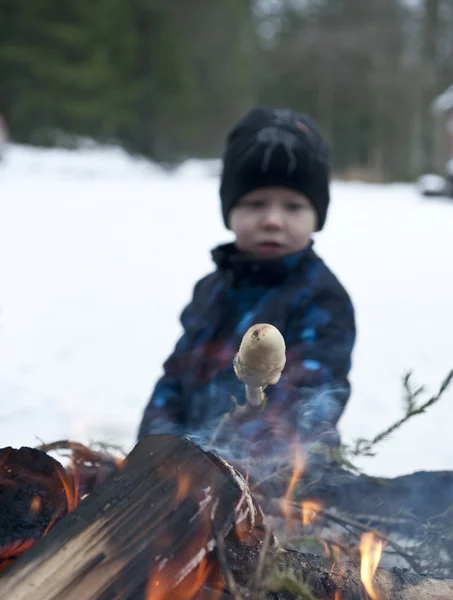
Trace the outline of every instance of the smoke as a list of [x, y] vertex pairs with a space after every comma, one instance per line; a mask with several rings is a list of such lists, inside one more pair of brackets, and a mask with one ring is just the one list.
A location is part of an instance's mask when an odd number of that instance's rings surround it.
[[171, 433], [184, 436], [205, 451], [218, 455], [234, 466], [245, 476], [256, 482], [279, 480], [292, 472], [296, 457], [302, 460], [304, 467], [304, 475], [311, 479], [318, 477], [328, 468], [332, 458], [334, 449], [339, 449], [340, 439], [336, 424], [342, 411], [341, 401], [347, 392], [344, 388], [332, 387], [313, 392], [288, 387], [284, 397], [280, 396], [279, 400], [270, 398], [266, 407], [257, 417], [242, 423], [221, 416], [209, 419], [200, 426], [189, 428], [172, 426], [170, 430], [167, 423], [161, 422], [159, 427], [154, 422], [153, 433]]

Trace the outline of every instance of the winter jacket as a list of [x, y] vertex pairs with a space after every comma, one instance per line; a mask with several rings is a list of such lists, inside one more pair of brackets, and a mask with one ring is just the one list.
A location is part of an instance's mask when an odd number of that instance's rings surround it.
[[239, 252], [232, 243], [213, 249], [212, 256], [217, 269], [196, 283], [192, 300], [182, 313], [181, 320], [184, 332], [171, 355], [164, 364], [164, 373], [157, 383], [142, 418], [138, 438], [154, 433], [175, 433], [198, 439], [202, 445], [224, 414], [231, 410], [233, 396], [240, 403], [244, 401], [245, 389], [234, 373], [233, 360], [244, 334], [253, 324], [270, 323], [280, 330], [286, 342], [286, 365], [279, 383], [266, 388], [267, 404], [262, 414], [242, 427], [244, 437], [255, 441], [273, 435], [281, 440], [295, 433], [302, 440], [312, 438], [326, 431], [333, 431], [350, 395], [348, 376], [355, 339], [355, 322], [353, 305], [345, 289], [313, 249], [313, 244], [304, 250], [282, 258], [254, 260]]

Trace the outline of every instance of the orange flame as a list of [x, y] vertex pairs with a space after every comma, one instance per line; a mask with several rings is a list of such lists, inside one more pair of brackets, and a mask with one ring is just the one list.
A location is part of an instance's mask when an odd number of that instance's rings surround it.
[[116, 457], [114, 459], [115, 466], [119, 469], [124, 469], [126, 465], [126, 458], [122, 458]]
[[182, 474], [178, 479], [178, 486], [175, 501], [179, 502], [185, 498], [189, 493], [191, 484], [190, 477], [186, 474]]
[[70, 512], [76, 508], [80, 500], [78, 491], [79, 489], [79, 477], [77, 471], [72, 479], [65, 473], [58, 471], [58, 475], [63, 486], [65, 492], [67, 503], [67, 511]]
[[145, 600], [191, 600], [197, 597], [203, 586], [209, 583], [210, 599], [215, 600], [221, 595], [224, 588], [224, 581], [222, 573], [216, 560], [208, 554], [211, 550], [209, 542], [212, 537], [211, 511], [206, 508], [212, 500], [210, 492], [206, 497], [207, 490], [200, 492], [197, 486], [193, 487], [190, 475], [183, 473], [177, 475], [175, 483], [175, 494], [168, 506], [172, 510], [176, 510], [177, 506], [189, 497], [204, 505], [200, 513], [200, 523], [195, 535], [180, 550], [177, 555], [166, 556], [166, 552], [173, 542], [171, 532], [165, 541], [161, 536], [159, 540], [163, 550], [163, 555], [159, 562], [152, 567], [149, 576], [145, 596]]
[[211, 561], [205, 556], [201, 561], [197, 568], [193, 573], [186, 576], [183, 582], [175, 589], [172, 584], [174, 584], [174, 574], [171, 568], [167, 568], [165, 572], [149, 579], [145, 596], [146, 600], [193, 600], [209, 578], [212, 583], [210, 587], [211, 591], [210, 599], [214, 600], [221, 596], [223, 588], [223, 578], [217, 564], [213, 560]]
[[299, 446], [296, 446], [294, 453], [294, 466], [292, 475], [285, 495], [280, 504], [281, 511], [287, 520], [291, 519], [292, 513], [290, 504], [293, 496], [293, 492], [295, 487], [297, 483], [300, 479], [304, 469], [305, 464], [302, 452]]
[[187, 599], [191, 598], [199, 591], [203, 584], [206, 580], [212, 567], [212, 562], [210, 566], [206, 557], [204, 557], [196, 571], [195, 580], [192, 584], [187, 591]]
[[378, 596], [373, 585], [373, 578], [379, 563], [382, 554], [383, 546], [383, 542], [372, 532], [366, 532], [361, 537], [359, 548], [361, 556], [361, 563], [360, 574], [362, 582], [366, 591], [372, 600], [379, 600]]
[[34, 538], [30, 540], [19, 540], [14, 542], [0, 547], [0, 572], [4, 570], [11, 565], [15, 558], [22, 554], [30, 548], [37, 542]]
[[[72, 511], [76, 508], [80, 501], [79, 490], [79, 477], [77, 473], [72, 477], [67, 474], [66, 471], [58, 469], [58, 476], [62, 484], [65, 493], [65, 497], [67, 505], [67, 511], [68, 513]], [[43, 536], [47, 535], [50, 530], [61, 515], [61, 511], [65, 509], [62, 505], [55, 513], [43, 533]]]
[[332, 566], [331, 570], [329, 574], [329, 578], [331, 578], [335, 572], [336, 578], [335, 585], [336, 587], [334, 596], [334, 600], [341, 600], [342, 581], [343, 581], [345, 573], [344, 565], [334, 562]]
[[42, 506], [42, 502], [40, 497], [39, 496], [35, 496], [32, 500], [30, 506], [30, 510], [31, 514], [36, 515], [41, 511]]
[[149, 579], [145, 596], [146, 600], [170, 600], [172, 591], [171, 588], [170, 581], [167, 582], [167, 578], [162, 573], [162, 575], [155, 577]]
[[[176, 600], [191, 600], [200, 590], [209, 577], [211, 577], [217, 567], [216, 563], [212, 561], [210, 563], [206, 557], [205, 557], [200, 564], [195, 575], [195, 581], [189, 587], [184, 589], [184, 595]], [[213, 592], [211, 595], [212, 600], [216, 600], [221, 595], [223, 587], [223, 579], [218, 572], [215, 582]], [[174, 596], [173, 594], [171, 600], [173, 600]]]
[[238, 539], [242, 544], [250, 546], [256, 544], [256, 540], [253, 534], [251, 534], [247, 521], [244, 521], [237, 524], [234, 531]]
[[301, 503], [301, 513], [303, 526], [305, 527], [313, 523], [317, 516], [321, 508], [321, 504], [315, 501], [308, 500]]

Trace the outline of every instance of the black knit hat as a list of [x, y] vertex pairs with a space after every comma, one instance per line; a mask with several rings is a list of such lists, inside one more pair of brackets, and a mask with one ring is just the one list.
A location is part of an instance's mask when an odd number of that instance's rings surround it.
[[258, 188], [267, 187], [286, 187], [304, 194], [311, 202], [318, 216], [318, 231], [322, 229], [325, 223], [330, 198], [329, 190], [330, 167], [328, 146], [322, 137], [315, 123], [306, 115], [283, 109], [256, 107], [249, 111], [234, 127], [228, 135], [223, 161], [220, 191], [223, 218], [227, 229], [230, 212], [242, 196]]

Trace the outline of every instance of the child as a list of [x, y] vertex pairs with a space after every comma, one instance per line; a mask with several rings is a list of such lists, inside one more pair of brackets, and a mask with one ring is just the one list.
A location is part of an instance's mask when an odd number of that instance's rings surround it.
[[278, 384], [266, 388], [267, 405], [259, 418], [242, 426], [242, 434], [256, 445], [271, 439], [286, 443], [295, 435], [302, 441], [323, 439], [327, 444], [339, 443], [335, 425], [343, 412], [350, 394], [348, 379], [355, 336], [354, 310], [349, 295], [313, 249], [312, 234], [324, 227], [329, 201], [329, 159], [327, 146], [313, 121], [306, 116], [289, 111], [257, 107], [253, 109], [233, 128], [227, 139], [220, 190], [222, 213], [225, 224], [236, 236], [235, 242], [217, 247], [211, 254], [217, 269], [195, 284], [192, 300], [180, 317], [185, 332], [164, 365], [164, 374], [158, 382], [143, 415], [138, 438], [155, 433], [175, 433], [207, 441], [222, 415], [230, 411], [233, 395], [240, 403], [244, 398], [244, 386], [236, 377], [233, 370], [233, 358], [247, 329], [256, 323], [271, 323], [281, 331], [287, 347], [287, 363]]

